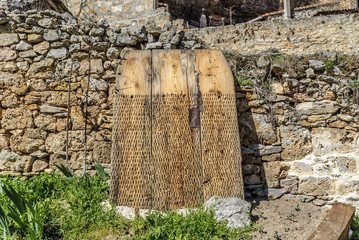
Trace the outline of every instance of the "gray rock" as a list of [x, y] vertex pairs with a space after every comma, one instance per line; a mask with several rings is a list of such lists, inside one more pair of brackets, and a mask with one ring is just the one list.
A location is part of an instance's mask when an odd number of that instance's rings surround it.
[[19, 57], [24, 58], [32, 58], [37, 56], [37, 55], [34, 50], [29, 50], [27, 51], [23, 51], [19, 52]]
[[161, 49], [163, 45], [163, 43], [161, 42], [156, 42], [154, 43], [147, 43], [146, 45], [146, 49], [145, 47], [146, 51], [148, 49]]
[[308, 78], [312, 78], [316, 76], [316, 75], [313, 69], [312, 68], [308, 68], [306, 71], [306, 74]]
[[74, 53], [80, 51], [81, 48], [79, 43], [75, 43], [77, 44], [73, 44], [69, 46], [69, 53]]
[[251, 204], [242, 199], [236, 198], [222, 198], [214, 196], [210, 198], [207, 202], [204, 203], [205, 208], [209, 208], [213, 206], [216, 216], [219, 221], [223, 221], [227, 220], [228, 222], [227, 227], [232, 228], [242, 228], [250, 224], [250, 212]]
[[102, 28], [95, 28], [91, 29], [91, 30], [89, 34], [91, 36], [102, 36], [105, 32], [106, 31]]
[[122, 46], [120, 47], [128, 45], [131, 46], [135, 46], [137, 43], [136, 39], [134, 38], [136, 37], [130, 36], [127, 32], [125, 33], [121, 33], [117, 35], [116, 44], [118, 46]]
[[134, 36], [135, 36], [139, 42], [141, 42], [146, 39], [146, 36], [147, 32], [145, 26], [137, 25], [131, 25], [131, 26], [124, 28], [121, 32], [125, 33], [126, 31], [129, 35]]
[[313, 201], [313, 204], [317, 206], [322, 206], [326, 205], [326, 201], [319, 199], [317, 199]]
[[40, 20], [39, 19], [38, 24], [39, 26], [45, 28], [52, 28], [53, 26], [53, 19], [51, 18], [44, 18]]
[[42, 105], [41, 107], [40, 105], [40, 112], [43, 113], [54, 113], [54, 114], [58, 113], [62, 113], [68, 111], [64, 108], [51, 106], [46, 105]]
[[11, 168], [15, 162], [21, 160], [21, 158], [19, 155], [8, 150], [2, 150], [0, 153], [0, 170], [3, 171], [10, 171], [11, 169]]
[[277, 199], [283, 196], [284, 194], [284, 193], [281, 189], [269, 188], [268, 189], [268, 198], [271, 199]]
[[60, 37], [57, 30], [52, 30], [46, 29], [44, 32], [43, 38], [47, 41], [51, 42], [60, 40]]
[[255, 150], [260, 150], [264, 148], [265, 146], [261, 144], [251, 144], [249, 147], [250, 149]]
[[124, 206], [116, 206], [115, 209], [116, 214], [123, 216], [125, 218], [130, 220], [134, 220], [136, 216], [136, 213], [134, 208], [132, 208]]
[[254, 154], [254, 151], [252, 149], [244, 147], [245, 146], [241, 146], [241, 151], [242, 155], [245, 155]]
[[9, 46], [15, 44], [19, 42], [19, 38], [18, 34], [14, 33], [1, 33], [0, 36], [0, 47], [4, 47]]
[[152, 34], [147, 34], [147, 41], [148, 43], [152, 43], [155, 42], [154, 37]]
[[5, 17], [0, 17], [0, 25], [4, 24], [9, 22], [9, 18]]
[[120, 54], [120, 51], [116, 48], [111, 47], [111, 48], [108, 49], [106, 53], [107, 58], [110, 60], [112, 60], [117, 59]]
[[32, 153], [31, 152], [30, 156], [36, 158], [41, 159], [48, 156], [49, 154], [46, 152], [44, 152], [40, 150], [37, 151]]
[[165, 43], [170, 43], [176, 33], [173, 29], [172, 31], [167, 31], [162, 33], [159, 37], [159, 41]]
[[49, 165], [48, 163], [42, 160], [38, 160], [34, 161], [34, 162], [32, 166], [32, 171], [35, 172], [39, 172], [45, 170]]
[[174, 45], [178, 45], [182, 39], [184, 35], [184, 33], [182, 32], [178, 33], [173, 37], [173, 38], [170, 43]]
[[309, 60], [309, 67], [310, 67], [316, 70], [321, 70], [325, 68], [325, 66], [324, 62], [316, 60]]
[[55, 59], [62, 59], [67, 57], [68, 56], [68, 52], [67, 48], [63, 47], [61, 48], [55, 49], [51, 49], [48, 54], [47, 56]]
[[145, 27], [147, 32], [155, 36], [159, 36], [162, 32], [162, 28], [160, 26], [156, 26], [156, 24], [154, 20], [149, 20], [151, 21], [146, 22]]
[[303, 202], [308, 203], [314, 200], [315, 198], [314, 196], [300, 195], [293, 195], [297, 197], [296, 198]]
[[93, 45], [93, 47], [95, 50], [102, 51], [106, 50], [109, 46], [111, 44], [108, 42], [95, 42]]
[[163, 49], [176, 49], [176, 46], [170, 43], [167, 43], [163, 44]]
[[42, 27], [34, 26], [33, 25], [32, 31], [33, 33], [38, 34], [43, 34], [44, 30]]
[[260, 67], [265, 67], [269, 66], [270, 62], [270, 61], [265, 58], [267, 57], [261, 56], [257, 61], [257, 66]]
[[286, 81], [289, 88], [293, 88], [297, 87], [299, 82], [298, 81], [297, 79], [289, 78], [287, 78]]
[[197, 41], [182, 41], [183, 47], [186, 49], [191, 49], [195, 46], [196, 42]]
[[32, 45], [26, 41], [22, 40], [15, 46], [15, 48], [16, 50], [21, 51], [26, 51], [32, 49]]
[[298, 114], [302, 115], [306, 115], [310, 116], [311, 115], [315, 115], [332, 114], [338, 111], [339, 108], [336, 103], [337, 102], [326, 100], [322, 101], [316, 102], [309, 102], [301, 103], [296, 106], [296, 110]]
[[336, 83], [338, 84], [339, 82], [339, 80], [333, 77], [324, 75], [320, 75], [318, 78], [319, 80], [329, 83], [329, 84]]
[[261, 156], [268, 155], [281, 152], [282, 151], [282, 147], [280, 146], [266, 146], [262, 149], [257, 151], [255, 151], [255, 156]]

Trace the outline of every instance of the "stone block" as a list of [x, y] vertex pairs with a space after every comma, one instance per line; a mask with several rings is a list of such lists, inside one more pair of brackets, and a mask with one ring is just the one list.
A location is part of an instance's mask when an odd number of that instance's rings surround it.
[[19, 37], [17, 33], [1, 33], [0, 36], [0, 47], [3, 47], [10, 46], [19, 42], [20, 41]]
[[1, 125], [3, 129], [10, 130], [20, 129], [29, 128], [33, 127], [34, 125], [33, 117], [31, 112], [28, 108], [20, 107], [22, 108], [8, 109], [6, 110], [4, 115], [1, 121]]
[[325, 196], [333, 194], [335, 189], [334, 188], [333, 182], [334, 182], [332, 178], [326, 177], [321, 177], [310, 176], [306, 177], [300, 177], [299, 180], [299, 186], [298, 193], [306, 195], [321, 196]]

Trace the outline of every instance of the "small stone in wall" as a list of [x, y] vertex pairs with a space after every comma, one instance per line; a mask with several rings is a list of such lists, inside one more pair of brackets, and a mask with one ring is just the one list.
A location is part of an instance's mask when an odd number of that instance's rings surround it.
[[60, 37], [57, 30], [50, 30], [46, 29], [44, 32], [44, 33], [43, 37], [45, 41], [53, 42], [56, 41], [60, 40]]
[[3, 171], [10, 171], [12, 166], [16, 161], [20, 161], [21, 159], [21, 157], [19, 155], [8, 150], [2, 150], [0, 153], [0, 170]]
[[322, 70], [324, 69], [326, 65], [325, 66], [324, 62], [317, 60], [309, 60], [309, 67], [310, 67], [316, 70]]
[[40, 54], [45, 55], [48, 51], [50, 46], [49, 42], [45, 41], [43, 42], [42, 42], [33, 46], [34, 51]]
[[313, 202], [314, 205], [318, 206], [322, 206], [326, 205], [326, 202], [323, 200], [317, 199], [316, 198]]
[[261, 179], [259, 175], [253, 175], [255, 174], [248, 176], [244, 176], [244, 180], [245, 184], [250, 185], [262, 184], [261, 183]]
[[39, 34], [29, 34], [27, 38], [27, 40], [31, 43], [38, 43], [42, 41], [43, 41], [43, 36]]
[[146, 48], [145, 48], [146, 50], [151, 49], [158, 49], [162, 48], [163, 44], [162, 42], [156, 42], [154, 43], [148, 43], [146, 44]]
[[53, 19], [51, 18], [44, 18], [40, 20], [39, 19], [38, 24], [39, 26], [45, 28], [52, 28], [53, 26]]
[[39, 172], [44, 170], [48, 167], [48, 163], [46, 161], [42, 160], [35, 160], [32, 166], [32, 171], [35, 172]]
[[313, 102], [309, 102], [301, 103], [296, 106], [296, 110], [298, 114], [303, 115], [308, 115], [306, 116], [315, 115], [328, 114], [332, 114], [338, 111], [339, 107], [338, 107], [336, 102], [327, 100], [323, 100], [325, 101]]
[[272, 188], [268, 188], [268, 198], [271, 199], [277, 199], [283, 196], [284, 194], [284, 192], [280, 189]]
[[329, 124], [329, 127], [334, 128], [343, 128], [347, 126], [348, 124], [346, 122], [342, 121], [336, 121], [334, 122]]
[[19, 42], [19, 37], [17, 33], [1, 33], [0, 36], [0, 47], [3, 47], [10, 46]]
[[306, 71], [306, 74], [307, 78], [312, 78], [316, 76], [316, 75], [313, 69], [312, 68], [308, 68]]
[[58, 59], [62, 59], [68, 57], [68, 52], [67, 48], [63, 47], [61, 48], [55, 49], [51, 49], [48, 54], [47, 56], [51, 58]]

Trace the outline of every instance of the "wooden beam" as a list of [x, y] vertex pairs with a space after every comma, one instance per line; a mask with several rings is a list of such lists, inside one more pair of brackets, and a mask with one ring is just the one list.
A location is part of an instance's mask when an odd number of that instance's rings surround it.
[[349, 229], [351, 224], [351, 222], [355, 213], [355, 207], [340, 203], [335, 202], [327, 215], [317, 228], [307, 240], [346, 240], [348, 236]]

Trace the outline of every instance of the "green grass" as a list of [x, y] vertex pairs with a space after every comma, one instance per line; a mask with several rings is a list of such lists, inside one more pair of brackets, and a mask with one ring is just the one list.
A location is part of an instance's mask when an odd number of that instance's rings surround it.
[[355, 215], [352, 221], [351, 228], [353, 232], [353, 233], [350, 240], [359, 240], [359, 216], [357, 215]]
[[[97, 175], [93, 176], [86, 175], [81, 178], [64, 177], [54, 173], [50, 174], [42, 173], [25, 181], [19, 177], [0, 177], [0, 207], [0, 236], [4, 236], [4, 231], [1, 227], [2, 220], [7, 221], [9, 228], [5, 233], [8, 239], [13, 235], [21, 239], [31, 239], [31, 235], [36, 227], [36, 239], [104, 239], [110, 235], [118, 237], [123, 236], [127, 239], [250, 239], [250, 234], [258, 228], [252, 225], [242, 229], [228, 229], [225, 222], [217, 222], [213, 210], [206, 210], [202, 207], [184, 216], [174, 213], [163, 214], [155, 211], [149, 213], [146, 219], [138, 217], [132, 222], [117, 215], [114, 210], [104, 212], [101, 203], [109, 198], [108, 176], [100, 170]], [[17, 213], [25, 224], [22, 228], [10, 215], [11, 208], [17, 209], [18, 203], [14, 202], [4, 191], [5, 188], [14, 190], [19, 195], [16, 199], [24, 200], [24, 205], [19, 204], [20, 209], [25, 206], [22, 212]], [[43, 221], [35, 226], [36, 216]], [[28, 213], [33, 207], [35, 211], [32, 215]]]

